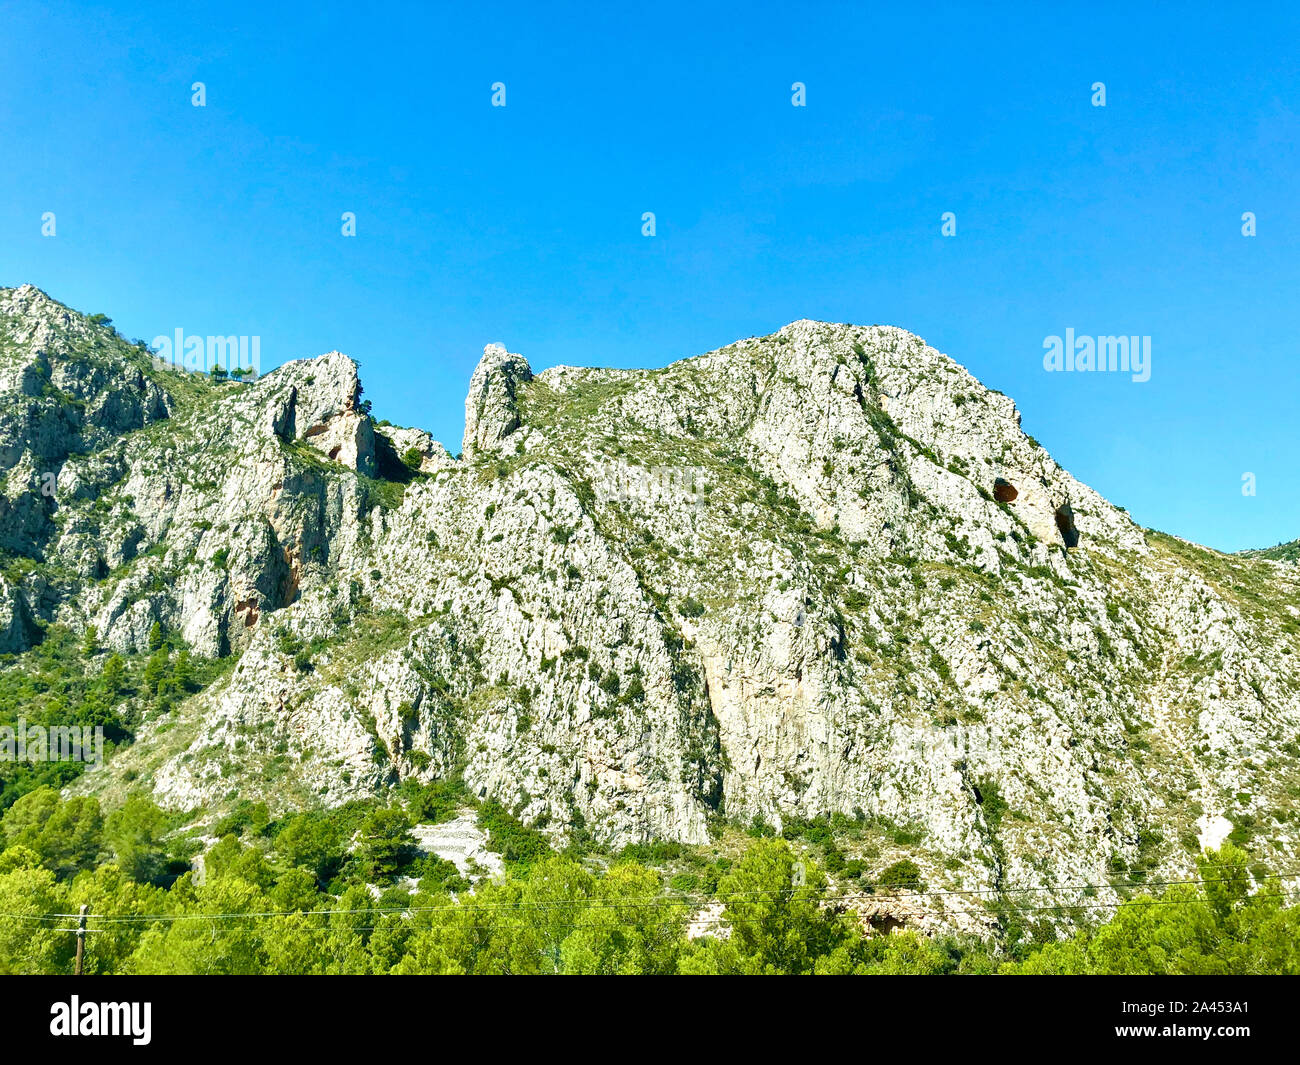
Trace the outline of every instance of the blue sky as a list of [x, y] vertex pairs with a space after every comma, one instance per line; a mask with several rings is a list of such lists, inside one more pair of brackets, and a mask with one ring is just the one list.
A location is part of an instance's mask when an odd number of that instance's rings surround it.
[[[657, 366], [804, 318], [897, 325], [913, 331], [1019, 402], [1026, 428], [1069, 470], [1146, 523], [1229, 551], [1300, 537], [1300, 475], [1296, 461], [1300, 319], [1300, 17], [1285, 4], [1244, 13], [1219, 4], [1134, 12], [1131, 5], [978, 5], [883, 12], [860, 5], [287, 5], [178, 5], [0, 3], [0, 284], [34, 283], [76, 309], [108, 313], [128, 337], [186, 332], [261, 336], [263, 367], [336, 348], [357, 357], [376, 416], [423, 427], [458, 451], [467, 381], [486, 341], [502, 341], [534, 365]], [[1071, 327], [1079, 335], [1151, 335], [1152, 378], [1044, 372], [1043, 339]], [[191, 107], [192, 82], [206, 83], [207, 107]], [[342, 212], [356, 212], [357, 236], [340, 235]], [[807, 84], [807, 107], [790, 106], [794, 81]], [[940, 235], [942, 212], [957, 214], [957, 236]], [[491, 83], [505, 83], [507, 107], [491, 107]], [[1243, 211], [1256, 213], [1258, 236], [1241, 235]], [[657, 235], [641, 236], [642, 212], [656, 213]], [[1106, 108], [1091, 106], [1093, 82], [1106, 83]], [[57, 236], [40, 235], [45, 211], [56, 212]], [[1256, 474], [1257, 495], [1242, 495], [1244, 472]]]

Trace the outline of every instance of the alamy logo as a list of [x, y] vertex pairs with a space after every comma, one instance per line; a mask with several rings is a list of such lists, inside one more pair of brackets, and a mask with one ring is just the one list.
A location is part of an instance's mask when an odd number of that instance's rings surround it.
[[177, 328], [172, 336], [161, 335], [153, 339], [154, 369], [181, 369], [193, 372], [209, 372], [218, 368], [233, 376], [241, 377], [245, 376], [256, 377], [260, 371], [260, 336], [186, 336], [182, 328]]
[[935, 766], [947, 766], [958, 760], [987, 762], [995, 759], [1002, 748], [1001, 742], [988, 726], [957, 724], [949, 727], [925, 726], [901, 726], [891, 737], [889, 759], [901, 764], [918, 762]]
[[677, 505], [690, 507], [696, 515], [703, 511], [710, 488], [704, 467], [641, 466], [619, 458], [606, 473], [613, 496], [621, 503], [655, 504], [666, 497], [674, 499]]
[[103, 759], [104, 734], [102, 726], [47, 726], [36, 725], [28, 726], [24, 717], [19, 717], [15, 727], [0, 725], [0, 761], [55, 762], [83, 762], [89, 764], [100, 764]]
[[49, 1029], [52, 1036], [130, 1036], [134, 1045], [143, 1046], [151, 1042], [151, 1003], [81, 1001], [79, 996], [73, 994], [68, 1002], [55, 1002], [50, 1006], [51, 1018]]
[[1066, 328], [1064, 339], [1056, 335], [1047, 336], [1042, 343], [1046, 353], [1043, 360], [1044, 370], [1072, 372], [1104, 371], [1131, 373], [1133, 381], [1140, 383], [1149, 380], [1151, 372], [1151, 336], [1077, 336], [1072, 328]]

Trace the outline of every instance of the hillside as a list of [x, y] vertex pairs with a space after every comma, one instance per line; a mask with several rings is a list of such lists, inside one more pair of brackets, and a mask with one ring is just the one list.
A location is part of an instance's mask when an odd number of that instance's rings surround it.
[[[356, 363], [338, 352], [290, 363], [250, 383], [152, 369], [147, 352], [29, 286], [0, 291], [1, 516], [0, 641], [7, 689], [54, 721], [73, 692], [92, 691], [121, 740], [108, 763], [69, 783], [111, 805], [141, 787], [167, 808], [216, 812], [259, 799], [276, 811], [338, 805], [409, 780], [457, 779], [555, 840], [613, 848], [659, 840], [705, 847], [721, 827], [826, 823], [866, 877], [908, 858], [932, 887], [980, 891], [1172, 876], [1192, 869], [1199, 846], [1231, 837], [1273, 868], [1295, 869], [1300, 794], [1300, 569], [1265, 557], [1228, 556], [1136, 525], [1023, 434], [1016, 405], [904, 330], [802, 321], [657, 370], [531, 369], [523, 356], [489, 346], [471, 380], [459, 458], [421, 431], [376, 423], [364, 402]], [[77, 658], [75, 683], [29, 691], [25, 677], [61, 668], [55, 650]], [[96, 679], [116, 655], [126, 679], [109, 688]], [[973, 911], [949, 919], [979, 932], [993, 919]]]
[[1300, 540], [1294, 540], [1286, 543], [1282, 543], [1270, 548], [1249, 550], [1241, 552], [1242, 556], [1289, 562], [1295, 562], [1300, 561]]

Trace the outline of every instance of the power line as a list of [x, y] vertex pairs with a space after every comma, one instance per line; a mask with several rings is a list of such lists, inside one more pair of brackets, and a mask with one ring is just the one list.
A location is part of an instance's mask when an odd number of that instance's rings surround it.
[[[1166, 887], [1236, 882], [1236, 877], [1154, 881], [1135, 881], [1116, 884], [1082, 884], [1053, 887], [1000, 888], [891, 892], [864, 891], [833, 894], [811, 892], [798, 887], [729, 893], [723, 898], [695, 893], [618, 898], [587, 898], [493, 902], [476, 900], [473, 905], [480, 909], [514, 910], [580, 908], [682, 907], [715, 903], [758, 901], [786, 896], [824, 903], [915, 899], [973, 895], [1033, 893], [1070, 890]], [[453, 909], [458, 903], [450, 899], [437, 905], [406, 907], [363, 907], [204, 913], [158, 914], [85, 914], [89, 918], [108, 924], [259, 919], [287, 916], [380, 915], [412, 914]], [[1097, 900], [1052, 903], [1040, 906], [1002, 905], [993, 910], [944, 910], [940, 913], [991, 915], [997, 912], [1032, 912], [1066, 909], [1094, 909], [1117, 908], [1124, 905], [1170, 905], [1199, 904], [1204, 900], [1120, 900], [1113, 902]], [[40, 922], [80, 918], [80, 913], [19, 914], [0, 912], [0, 917]], [[1255, 880], [1276, 880], [1300, 877], [1300, 870], [1260, 875]], [[1297, 892], [1278, 892], [1283, 897], [1293, 897]]]
[[[1132, 900], [1122, 903], [1096, 903], [1089, 905], [1063, 903], [1037, 906], [1003, 908], [1000, 913], [1029, 913], [1078, 909], [1131, 908], [1200, 905], [1205, 904], [1202, 899], [1166, 900]], [[683, 911], [681, 915], [682, 922], [691, 927], [723, 925], [732, 920], [724, 914], [709, 915], [693, 914]], [[987, 910], [944, 908], [932, 916], [972, 915], [986, 917], [997, 916], [995, 912]], [[401, 916], [430, 909], [439, 909], [454, 913], [455, 905], [445, 907], [381, 911], [388, 916]], [[221, 917], [258, 917], [266, 915], [252, 914], [211, 914], [207, 915], [192, 915], [194, 920], [211, 921]], [[371, 931], [384, 926], [376, 924], [348, 925], [342, 930], [350, 932]], [[278, 911], [270, 916], [308, 916], [310, 911]], [[1300, 898], [1300, 891], [1278, 893], [1277, 898]], [[77, 927], [60, 927], [48, 929], [57, 932], [78, 932]], [[84, 932], [107, 934], [110, 930], [87, 928]], [[833, 896], [821, 901], [839, 901], [853, 896]], [[354, 911], [314, 911], [318, 913], [349, 912]], [[641, 904], [641, 908], [654, 909], [658, 907]], [[665, 928], [670, 922], [662, 922], [660, 926]]]

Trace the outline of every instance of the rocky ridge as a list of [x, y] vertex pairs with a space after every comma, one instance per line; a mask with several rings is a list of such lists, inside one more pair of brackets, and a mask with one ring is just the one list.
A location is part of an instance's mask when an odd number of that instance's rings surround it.
[[[1300, 567], [1285, 561], [1227, 556], [1145, 529], [1062, 469], [1022, 429], [1015, 404], [903, 329], [803, 322], [653, 371], [553, 367], [535, 376], [524, 357], [490, 344], [470, 382], [462, 456], [454, 458], [422, 431], [377, 424], [364, 409], [356, 364], [339, 352], [287, 364], [253, 383], [214, 383], [159, 369], [115, 334], [27, 287], [0, 291], [0, 389], [5, 563], [0, 582], [0, 651], [20, 655], [49, 625], [94, 626], [106, 648], [143, 650], [155, 621], [202, 655], [239, 657], [226, 679], [163, 715], [141, 714], [135, 743], [76, 785], [111, 797], [144, 784], [164, 805], [211, 808], [257, 796], [280, 808], [342, 802], [406, 779], [455, 775], [561, 840], [707, 842], [716, 821], [768, 824], [819, 817], [857, 826], [873, 867], [909, 856], [931, 884], [1000, 899], [1011, 891], [1185, 872], [1198, 845], [1231, 830], [1274, 868], [1294, 868], [1300, 794]], [[939, 906], [908, 917], [982, 928], [987, 913]]]

